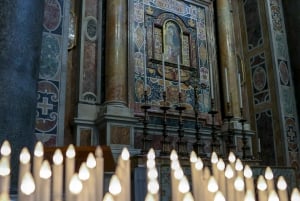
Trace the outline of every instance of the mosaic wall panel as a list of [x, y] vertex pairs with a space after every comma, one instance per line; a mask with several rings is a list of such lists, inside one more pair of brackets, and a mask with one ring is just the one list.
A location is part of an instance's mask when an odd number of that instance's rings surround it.
[[272, 45], [275, 53], [274, 55], [276, 63], [276, 71], [279, 88], [280, 100], [281, 113], [282, 117], [285, 121], [283, 127], [284, 127], [283, 134], [287, 140], [286, 144], [288, 155], [287, 161], [291, 164], [290, 165], [296, 168], [298, 172], [298, 178], [300, 178], [300, 172], [299, 165], [300, 167], [299, 146], [299, 128], [297, 122], [296, 104], [295, 103], [294, 88], [291, 77], [291, 71], [289, 58], [288, 53], [288, 48], [286, 38], [285, 28], [283, 15], [282, 8], [282, 4], [281, 0], [268, 0], [268, 4], [269, 18], [272, 31], [271, 30], [272, 38]]
[[[133, 51], [135, 74], [135, 92], [134, 99], [136, 112], [140, 111], [140, 106], [144, 101], [143, 93], [145, 83], [147, 86], [148, 94], [148, 99], [153, 106], [162, 104], [163, 80], [162, 55], [165, 54], [165, 70], [167, 101], [172, 105], [178, 104], [178, 94], [180, 86], [182, 94], [182, 101], [187, 104], [187, 110], [192, 110], [195, 103], [194, 94], [194, 86], [197, 85], [199, 90], [196, 92], [198, 96], [199, 110], [206, 113], [210, 108], [209, 100], [210, 86], [209, 87], [208, 44], [206, 34], [208, 34], [207, 28], [207, 14], [208, 10], [207, 5], [194, 4], [175, 0], [143, 0], [136, 0], [132, 3], [134, 7], [133, 12], [132, 26], [133, 40]], [[177, 59], [178, 55], [180, 62], [181, 83], [178, 83], [178, 65]], [[145, 60], [145, 55], [147, 60], [146, 81], [144, 84]]]
[[256, 105], [267, 102], [270, 102], [270, 94], [268, 80], [267, 68], [266, 66], [265, 57], [264, 53], [257, 55], [250, 58], [251, 73], [252, 79], [252, 84], [254, 103]]
[[263, 38], [261, 29], [260, 16], [258, 5], [258, 1], [256, 0], [244, 0], [244, 7], [245, 19], [247, 27], [247, 35], [248, 49], [251, 50], [256, 48], [257, 47], [261, 46], [263, 42]]
[[62, 60], [63, 32], [64, 0], [45, 0], [43, 30], [43, 36], [41, 53], [40, 64], [40, 69], [38, 85], [37, 98], [36, 125], [35, 134], [38, 140], [40, 140], [47, 146], [56, 146], [57, 136], [59, 131], [59, 127], [63, 127], [63, 118], [60, 117], [59, 112], [64, 108], [59, 108], [61, 85], [61, 79], [66, 79], [61, 76]]
[[260, 139], [261, 143], [262, 151], [262, 162], [266, 165], [274, 165], [276, 164], [275, 157], [276, 159], [275, 153], [274, 142], [270, 139], [273, 139], [273, 133], [274, 131], [273, 126], [273, 122], [271, 110], [268, 110], [260, 113], [256, 113], [256, 118], [257, 134]]

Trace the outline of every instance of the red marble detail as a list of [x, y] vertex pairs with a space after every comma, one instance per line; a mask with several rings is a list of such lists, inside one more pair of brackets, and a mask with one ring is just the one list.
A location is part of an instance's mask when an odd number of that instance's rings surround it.
[[56, 0], [45, 0], [44, 15], [44, 19], [43, 26], [49, 31], [53, 31], [57, 29], [60, 24], [61, 20], [61, 7], [58, 1]]

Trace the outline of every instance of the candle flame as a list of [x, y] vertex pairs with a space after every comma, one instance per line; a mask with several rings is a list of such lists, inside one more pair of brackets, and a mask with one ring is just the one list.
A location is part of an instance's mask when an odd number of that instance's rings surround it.
[[[145, 201], [155, 201], [155, 200], [154, 196], [150, 193], [147, 193], [146, 198], [145, 196]], [[104, 200], [103, 199], [103, 201], [104, 201]]]
[[258, 178], [257, 184], [257, 188], [262, 191], [265, 191], [267, 189], [267, 185], [265, 180], [263, 176], [261, 174]]
[[300, 193], [298, 189], [297, 188], [293, 188], [291, 196], [291, 201], [299, 201], [300, 199]]
[[277, 184], [277, 186], [279, 190], [286, 190], [287, 188], [287, 184], [283, 176], [279, 176]]
[[202, 170], [204, 166], [203, 162], [202, 162], [201, 158], [197, 158], [197, 163], [196, 161], [195, 166], [196, 170]]
[[121, 156], [122, 159], [127, 161], [128, 159], [129, 161], [130, 154], [127, 148], [128, 147], [124, 147], [122, 151]]
[[157, 179], [158, 177], [158, 172], [156, 168], [155, 167], [148, 170], [148, 174], [147, 175], [149, 179]]
[[243, 165], [241, 160], [239, 159], [236, 160], [235, 169], [238, 171], [242, 171], [243, 169]]
[[180, 180], [178, 186], [178, 188], [179, 192], [184, 193], [182, 194], [189, 192], [190, 190], [189, 182], [188, 181], [186, 176], [183, 176]]
[[244, 180], [239, 176], [235, 179], [234, 186], [237, 191], [244, 191], [245, 183], [244, 185]]
[[30, 174], [32, 173], [26, 172], [23, 177], [22, 179], [20, 188], [22, 193], [26, 195], [31, 195], [35, 190], [35, 185], [32, 175]]
[[67, 149], [66, 153], [66, 157], [69, 158], [75, 158], [76, 154], [74, 145], [72, 144], [70, 144]]
[[251, 169], [249, 165], [246, 165], [244, 169], [244, 176], [247, 178], [251, 178], [253, 174]]
[[93, 154], [91, 153], [89, 153], [87, 158], [86, 165], [88, 168], [92, 169], [96, 167], [96, 160]]
[[211, 162], [212, 164], [216, 164], [218, 161], [219, 160], [217, 155], [216, 152], [213, 152], [211, 156]]
[[43, 161], [43, 162], [41, 166], [39, 174], [41, 178], [45, 179], [49, 179], [51, 177], [52, 173], [49, 162], [47, 160]]
[[191, 192], [188, 192], [184, 195], [183, 200], [184, 201], [194, 201], [193, 194], [192, 196]]
[[216, 195], [215, 193], [214, 201], [226, 201], [225, 197], [224, 196], [221, 191], [217, 191]]
[[178, 156], [176, 151], [174, 149], [171, 151], [170, 158], [171, 161], [178, 160]]
[[3, 145], [2, 143], [1, 150], [0, 151], [1, 155], [5, 156], [9, 156], [11, 153], [11, 148], [10, 143], [6, 140], [4, 140]]
[[69, 185], [69, 189], [72, 194], [79, 195], [77, 194], [81, 193], [82, 189], [83, 189], [83, 185], [80, 179], [79, 178], [77, 173], [76, 173], [71, 177]]
[[53, 163], [56, 165], [61, 165], [63, 162], [63, 157], [62, 153], [60, 149], [56, 149], [53, 156]]
[[80, 167], [79, 169], [78, 176], [80, 180], [85, 181], [89, 179], [90, 177], [90, 173], [86, 163], [84, 162], [83, 162]]
[[230, 152], [228, 157], [228, 161], [231, 163], [234, 163], [236, 161], [236, 157], [234, 153], [232, 152]]
[[174, 160], [172, 161], [171, 162], [171, 168], [172, 170], [176, 170], [176, 169], [180, 168], [180, 164], [178, 160]]
[[180, 168], [179, 168], [175, 170], [174, 173], [174, 177], [178, 180], [180, 180], [184, 175], [183, 170]]
[[265, 178], [268, 180], [272, 180], [274, 177], [273, 173], [270, 167], [268, 166], [265, 171]]
[[159, 190], [159, 184], [157, 180], [155, 179], [153, 179], [149, 181], [147, 186], [148, 192], [150, 192], [152, 194], [157, 194]]
[[106, 192], [103, 198], [103, 201], [114, 201], [114, 199], [111, 193], [107, 192], [107, 194]]
[[209, 192], [213, 193], [217, 192], [219, 188], [216, 180], [214, 177], [215, 176], [210, 176], [209, 181], [208, 179], [208, 184], [207, 188]]
[[279, 198], [276, 192], [274, 191], [276, 190], [272, 190], [269, 194], [268, 199], [268, 201], [279, 201]]
[[192, 163], [196, 163], [197, 161], [197, 156], [195, 152], [193, 150], [190, 155], [190, 162]]
[[229, 179], [233, 178], [234, 174], [233, 170], [231, 166], [231, 165], [228, 164], [226, 167], [225, 172], [225, 176], [228, 180]]
[[148, 153], [147, 156], [148, 161], [150, 158], [150, 160], [154, 160], [155, 158], [155, 152], [153, 148], [151, 148]]
[[223, 171], [224, 171], [225, 167], [225, 164], [222, 158], [220, 159], [219, 160], [217, 164], [217, 166], [218, 170]]
[[146, 163], [146, 165], [148, 169], [156, 167], [155, 166], [155, 160], [153, 159], [148, 159]]
[[31, 157], [29, 152], [27, 148], [25, 147], [24, 147], [21, 152], [20, 155], [20, 162], [24, 164], [26, 164], [30, 162]]
[[38, 157], [42, 157], [44, 153], [43, 146], [43, 144], [39, 141], [38, 141], [35, 146], [34, 152], [34, 156]]
[[10, 173], [11, 172], [8, 158], [4, 157], [2, 157], [0, 161], [0, 176], [8, 176]]
[[249, 190], [246, 191], [246, 192], [244, 201], [255, 201], [255, 199], [253, 191]]
[[113, 195], [118, 195], [121, 191], [122, 189], [120, 181], [117, 175], [113, 175], [110, 180], [109, 187], [109, 192]]

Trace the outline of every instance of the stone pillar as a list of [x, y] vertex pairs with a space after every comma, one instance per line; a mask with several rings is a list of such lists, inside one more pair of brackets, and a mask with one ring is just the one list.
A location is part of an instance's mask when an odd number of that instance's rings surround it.
[[108, 104], [112, 103], [115, 104], [122, 104], [127, 105], [127, 50], [128, 52], [127, 43], [127, 1], [121, 0], [108, 0], [106, 10], [107, 10], [106, 27], [106, 48], [105, 55], [106, 53], [105, 74], [105, 102]]
[[16, 190], [17, 183], [18, 163], [20, 150], [25, 146], [32, 150], [35, 142], [34, 132], [35, 126], [36, 103], [37, 99], [36, 94], [42, 36], [42, 26], [44, 5], [44, 1], [38, 0], [29, 1], [9, 0], [2, 0], [0, 4], [0, 93], [0, 144], [6, 139], [11, 143], [12, 149], [11, 168], [12, 166], [12, 191]]
[[[236, 56], [234, 47], [234, 43], [233, 22], [230, 2], [227, 0], [217, 0], [216, 3], [217, 25], [218, 38], [220, 59], [220, 69], [222, 80], [222, 89], [224, 97], [223, 107], [225, 108], [225, 112], [227, 115], [230, 111], [236, 117], [240, 116], [239, 99], [237, 77], [237, 67]], [[229, 110], [227, 106], [226, 93], [225, 72], [225, 68], [227, 68], [228, 76], [228, 80], [229, 90], [231, 102], [231, 107]]]

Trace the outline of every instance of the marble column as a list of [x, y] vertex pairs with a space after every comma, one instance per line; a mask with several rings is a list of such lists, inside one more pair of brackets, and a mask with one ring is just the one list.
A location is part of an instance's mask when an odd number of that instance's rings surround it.
[[127, 1], [121, 0], [110, 0], [106, 2], [107, 6], [106, 8], [107, 12], [106, 23], [106, 46], [105, 55], [106, 53], [105, 62], [105, 102], [108, 104], [120, 104], [127, 105], [127, 52], [128, 48], [127, 41]]
[[[225, 108], [225, 114], [228, 114], [230, 112], [236, 117], [240, 116], [239, 100], [238, 87], [237, 76], [238, 78], [237, 71], [237, 67], [236, 56], [234, 46], [233, 18], [232, 17], [230, 1], [226, 0], [216, 0], [217, 27], [220, 59], [220, 63], [219, 63], [222, 80], [222, 89], [224, 97], [223, 107]], [[230, 102], [231, 108], [228, 108], [227, 101], [225, 72], [225, 68], [227, 68], [228, 76], [228, 83]]]
[[0, 4], [0, 93], [0, 144], [6, 139], [11, 143], [12, 149], [11, 168], [12, 166], [12, 191], [16, 190], [17, 183], [18, 163], [20, 150], [25, 146], [32, 150], [35, 142], [34, 132], [35, 126], [36, 103], [37, 99], [36, 94], [42, 36], [42, 26], [44, 5], [44, 1], [38, 0], [29, 1], [11, 0], [2, 0]]

